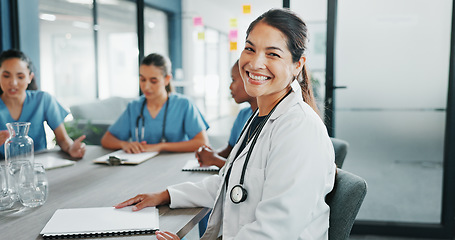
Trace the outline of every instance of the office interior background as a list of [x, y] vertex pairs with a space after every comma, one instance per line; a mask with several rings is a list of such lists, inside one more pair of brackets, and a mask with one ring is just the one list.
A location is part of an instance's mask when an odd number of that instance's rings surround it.
[[[211, 125], [209, 134], [223, 146], [227, 141], [232, 121], [241, 107], [231, 99], [229, 88], [231, 67], [242, 52], [247, 25], [263, 12], [271, 8], [288, 7], [299, 14], [307, 23], [309, 31], [307, 61], [318, 102], [323, 113], [331, 136], [345, 140], [350, 144], [343, 168], [366, 179], [369, 189], [352, 231], [354, 235], [380, 235], [422, 238], [454, 239], [455, 225], [455, 127], [453, 11], [453, 0], [249, 0], [166, 0], [0, 0], [0, 50], [15, 48], [23, 50], [34, 62], [39, 88], [52, 94], [66, 107], [112, 97], [133, 98], [139, 96], [138, 73], [138, 62], [145, 55], [156, 52], [169, 56], [173, 64], [173, 81], [176, 91], [187, 95], [193, 99]], [[243, 5], [251, 5], [251, 12], [244, 13]]]

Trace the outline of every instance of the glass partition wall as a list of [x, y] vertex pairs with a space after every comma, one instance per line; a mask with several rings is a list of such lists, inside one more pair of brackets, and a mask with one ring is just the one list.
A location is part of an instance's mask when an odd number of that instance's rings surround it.
[[335, 61], [336, 65], [335, 76], [337, 83], [348, 87], [337, 91], [335, 99], [335, 136], [347, 140], [350, 144], [349, 154], [345, 163], [345, 169], [363, 176], [369, 184], [369, 192], [357, 219], [365, 220], [429, 223], [439, 223], [441, 218], [442, 188], [444, 142], [449, 66], [452, 4], [450, 0], [431, 1], [427, 0], [413, 0], [385, 1], [338, 0], [338, 8]]
[[[137, 5], [136, 1], [120, 0], [105, 0], [101, 1], [85, 0], [40, 0], [39, 5], [40, 29], [40, 51], [41, 89], [55, 95], [59, 101], [65, 106], [116, 96], [132, 98], [138, 96], [139, 91], [138, 76], [138, 51]], [[144, 35], [145, 55], [155, 51], [169, 57], [168, 17], [166, 13], [148, 6], [144, 6]]]
[[63, 105], [68, 106], [83, 99], [95, 99], [97, 95], [96, 90], [95, 53], [92, 10], [90, 5], [70, 2], [61, 0], [40, 0], [39, 8], [40, 28], [40, 52], [45, 54], [40, 54], [41, 79], [41, 89], [49, 92], [55, 96]]
[[144, 54], [147, 55], [151, 53], [157, 53], [162, 54], [165, 56], [169, 56], [169, 46], [168, 39], [169, 41], [168, 32], [168, 16], [162, 11], [146, 6], [144, 9], [144, 33], [145, 37], [144, 40], [145, 50]]
[[136, 21], [136, 3], [129, 1], [97, 1], [97, 23], [95, 29], [97, 34], [98, 58], [99, 98], [103, 99], [111, 96], [132, 97], [136, 97], [139, 91], [138, 68], [138, 45]]
[[315, 0], [290, 1], [290, 8], [299, 13], [309, 25], [310, 41], [321, 41], [314, 32], [325, 32], [319, 28], [327, 28], [327, 44], [322, 55], [327, 58], [326, 65], [311, 62], [316, 50], [311, 43], [307, 54], [309, 70], [327, 73], [325, 87], [327, 91], [325, 102], [328, 127], [333, 136], [350, 142], [343, 168], [366, 179], [368, 186], [368, 192], [358, 215], [353, 233], [364, 234], [395, 235], [430, 238], [453, 238], [454, 192], [453, 140], [454, 136], [453, 101], [453, 70], [449, 67], [453, 57], [451, 43], [453, 2], [449, 0], [390, 0], [386, 1], [368, 0], [329, 0], [325, 4]]

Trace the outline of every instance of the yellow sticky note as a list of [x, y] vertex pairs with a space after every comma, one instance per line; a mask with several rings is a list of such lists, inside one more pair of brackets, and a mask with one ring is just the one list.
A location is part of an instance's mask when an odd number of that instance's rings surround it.
[[237, 42], [230, 42], [230, 51], [236, 51], [237, 49]]
[[205, 38], [205, 32], [198, 32], [197, 37], [198, 40], [204, 40]]
[[232, 18], [229, 20], [229, 24], [230, 28], [237, 28], [238, 24], [238, 22], [237, 18]]
[[251, 5], [243, 5], [243, 14], [250, 14], [251, 12]]

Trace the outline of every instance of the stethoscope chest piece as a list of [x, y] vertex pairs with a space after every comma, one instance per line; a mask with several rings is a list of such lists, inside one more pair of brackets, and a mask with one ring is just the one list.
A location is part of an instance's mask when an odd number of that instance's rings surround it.
[[238, 184], [239, 185], [236, 185], [231, 189], [230, 194], [231, 201], [236, 204], [238, 204], [246, 200], [247, 196], [247, 191], [242, 185]]

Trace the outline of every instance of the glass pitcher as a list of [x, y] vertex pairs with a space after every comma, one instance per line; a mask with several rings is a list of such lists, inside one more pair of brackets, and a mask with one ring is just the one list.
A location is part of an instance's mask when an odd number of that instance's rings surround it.
[[6, 141], [4, 145], [5, 149], [5, 161], [8, 174], [8, 189], [12, 197], [15, 201], [19, 200], [17, 193], [17, 182], [19, 178], [19, 174], [20, 166], [24, 164], [24, 162], [29, 162], [33, 167], [34, 161], [34, 144], [32, 139], [28, 135], [29, 128], [31, 124], [28, 122], [14, 122], [10, 123], [6, 123], [10, 136]]

